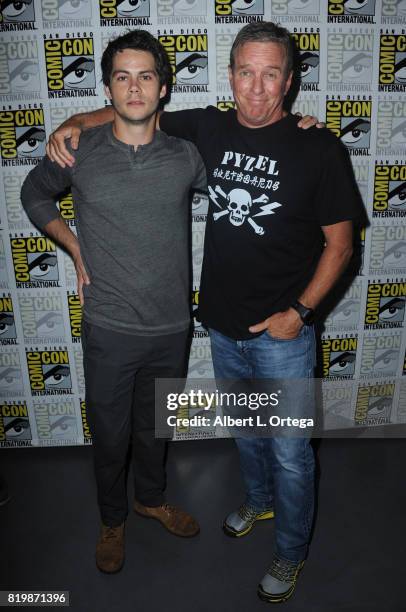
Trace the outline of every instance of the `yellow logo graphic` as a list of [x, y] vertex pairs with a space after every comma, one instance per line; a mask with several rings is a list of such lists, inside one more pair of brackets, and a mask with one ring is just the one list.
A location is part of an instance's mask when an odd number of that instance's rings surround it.
[[355, 423], [358, 425], [373, 425], [384, 424], [390, 422], [390, 417], [395, 387], [395, 384], [378, 384], [376, 385], [367, 385], [359, 387], [357, 396], [355, 414]]
[[406, 165], [394, 165], [378, 164], [375, 166], [374, 187], [373, 212], [373, 217], [398, 217], [406, 215]]
[[16, 237], [10, 239], [12, 253], [12, 257], [17, 287], [27, 287], [58, 286], [59, 274], [58, 270], [56, 248], [54, 243], [49, 239], [43, 236], [33, 236], [29, 237]]
[[32, 395], [45, 395], [68, 394], [72, 393], [71, 388], [71, 380], [69, 358], [67, 350], [48, 350], [38, 351], [35, 350], [26, 352], [26, 356]]
[[403, 326], [405, 304], [406, 288], [406, 283], [398, 282], [391, 282], [381, 283], [369, 282], [367, 296], [364, 325], [365, 329], [375, 329], [389, 327], [399, 327]]
[[12, 160], [21, 160], [21, 165], [37, 163], [39, 160], [34, 161], [33, 158], [39, 158], [45, 155], [46, 134], [45, 132], [44, 113], [42, 108], [30, 108], [18, 110], [8, 110], [0, 112], [0, 148], [3, 165], [7, 165], [7, 161]]
[[93, 38], [89, 37], [81, 38], [51, 38], [44, 41], [47, 80], [49, 97], [76, 97], [82, 95], [96, 95], [94, 89], [96, 85], [95, 78], [95, 72], [94, 49]]

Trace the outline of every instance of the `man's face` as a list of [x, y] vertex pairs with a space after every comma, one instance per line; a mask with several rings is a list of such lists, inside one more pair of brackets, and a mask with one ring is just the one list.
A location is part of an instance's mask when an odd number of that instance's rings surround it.
[[105, 87], [106, 94], [111, 101], [117, 114], [125, 121], [132, 123], [146, 123], [156, 111], [160, 100], [166, 93], [166, 87], [160, 85], [153, 55], [149, 52], [138, 50], [126, 49], [121, 52], [116, 53], [113, 59], [113, 68], [109, 87]]
[[286, 78], [285, 69], [286, 56], [284, 48], [281, 44], [270, 42], [247, 42], [236, 50], [234, 69], [229, 68], [229, 78], [237, 108], [237, 117], [240, 123], [246, 127], [255, 128], [263, 127], [278, 120], [282, 117], [282, 108], [283, 100], [291, 84], [292, 72]]

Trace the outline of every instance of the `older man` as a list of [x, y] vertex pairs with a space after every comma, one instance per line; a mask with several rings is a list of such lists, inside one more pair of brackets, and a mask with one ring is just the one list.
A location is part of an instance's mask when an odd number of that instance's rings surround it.
[[[209, 329], [215, 374], [217, 379], [264, 379], [281, 378], [312, 379], [315, 362], [315, 341], [312, 323], [314, 310], [332, 287], [348, 263], [352, 252], [352, 220], [359, 215], [359, 199], [344, 150], [338, 140], [325, 129], [298, 130], [298, 119], [284, 110], [284, 99], [291, 85], [293, 72], [293, 43], [288, 31], [271, 23], [248, 24], [238, 33], [231, 49], [229, 75], [237, 109], [223, 113], [213, 107], [161, 114], [159, 127], [168, 134], [185, 138], [196, 144], [205, 162], [209, 184], [210, 206], [207, 223], [200, 298], [200, 318]], [[226, 516], [223, 527], [228, 535], [239, 537], [248, 533], [257, 520], [275, 517], [276, 548], [270, 568], [259, 584], [258, 595], [268, 602], [283, 602], [291, 596], [308, 551], [314, 504], [314, 456], [308, 437], [266, 437], [236, 439], [247, 496], [240, 508]], [[99, 115], [78, 116], [51, 141], [51, 153], [61, 164], [72, 162], [61, 141], [69, 134], [78, 139], [79, 129], [101, 120]], [[103, 111], [103, 120], [108, 119], [108, 111]], [[302, 406], [307, 414], [309, 406]]]

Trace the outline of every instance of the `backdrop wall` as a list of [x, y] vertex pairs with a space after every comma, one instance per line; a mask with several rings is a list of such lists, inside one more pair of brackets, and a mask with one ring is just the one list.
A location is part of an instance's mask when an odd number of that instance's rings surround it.
[[[212, 104], [226, 111], [233, 104], [227, 76], [229, 50], [236, 32], [249, 21], [273, 20], [293, 31], [301, 54], [302, 85], [293, 109], [319, 117], [347, 145], [371, 224], [361, 233], [362, 261], [353, 280], [344, 279], [336, 293], [336, 303], [326, 318], [322, 342], [322, 369], [325, 380], [324, 407], [326, 429], [406, 422], [405, 334], [404, 327], [406, 284], [406, 96], [406, 0], [98, 0], [2, 0], [0, 23], [0, 140], [2, 185], [0, 199], [0, 447], [83, 444], [91, 442], [84, 399], [85, 394], [80, 337], [81, 310], [76, 292], [76, 277], [71, 259], [33, 227], [22, 210], [19, 195], [25, 176], [44, 156], [46, 139], [59, 124], [74, 113], [95, 109], [107, 103], [101, 82], [100, 57], [109, 39], [131, 28], [143, 28], [158, 36], [168, 52], [174, 73], [174, 86], [169, 111]], [[194, 306], [198, 305], [204, 231], [208, 199], [197, 194], [192, 203], [193, 231]], [[196, 322], [189, 367], [189, 377], [203, 379], [213, 376], [207, 332]], [[61, 214], [73, 230], [76, 224], [72, 199], [69, 195], [59, 202]], [[174, 433], [177, 439], [198, 437], [204, 434], [181, 428]]]

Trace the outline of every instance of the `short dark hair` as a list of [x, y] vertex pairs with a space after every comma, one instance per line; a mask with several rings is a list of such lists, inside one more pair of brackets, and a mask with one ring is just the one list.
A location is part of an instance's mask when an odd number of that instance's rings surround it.
[[233, 70], [235, 63], [235, 56], [237, 49], [246, 43], [251, 42], [270, 42], [277, 43], [283, 46], [285, 50], [286, 57], [285, 76], [287, 77], [293, 69], [294, 59], [294, 46], [292, 38], [288, 30], [271, 22], [253, 22], [243, 27], [237, 34], [230, 51], [230, 66]]
[[168, 56], [165, 50], [158, 40], [146, 30], [132, 30], [123, 35], [111, 40], [103, 53], [101, 61], [102, 79], [105, 86], [109, 86], [113, 68], [113, 59], [116, 54], [126, 49], [130, 49], [144, 51], [151, 53], [155, 61], [155, 66], [161, 87], [166, 84], [169, 88], [171, 72]]

